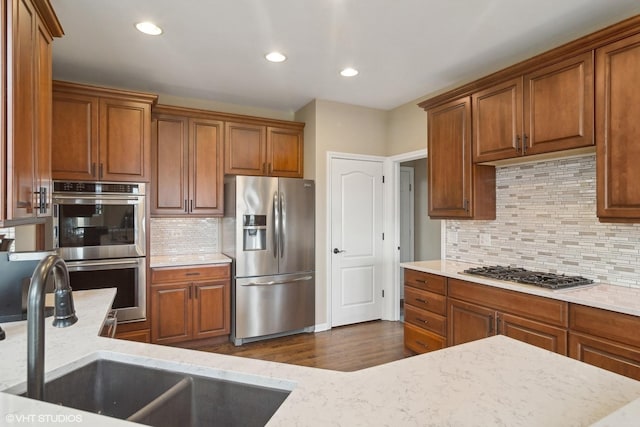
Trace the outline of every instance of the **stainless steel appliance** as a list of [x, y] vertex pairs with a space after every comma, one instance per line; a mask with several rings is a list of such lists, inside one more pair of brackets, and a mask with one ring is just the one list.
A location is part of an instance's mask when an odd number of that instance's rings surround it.
[[241, 345], [245, 342], [302, 331], [311, 332], [315, 323], [315, 185], [311, 180], [286, 178], [234, 176], [225, 178], [225, 216], [223, 220], [222, 241], [223, 252], [233, 259], [232, 324], [231, 337], [235, 345]]
[[146, 286], [145, 183], [85, 182], [54, 182], [52, 231], [54, 246], [58, 253], [67, 263], [72, 290], [83, 290], [116, 287], [117, 291], [113, 306], [117, 311], [118, 322], [146, 319]]
[[500, 280], [509, 281], [541, 287], [553, 290], [557, 290], [582, 286], [592, 285], [594, 280], [579, 276], [570, 276], [552, 273], [532, 271], [517, 267], [501, 266], [483, 266], [466, 269], [463, 273], [482, 276]]
[[145, 256], [145, 183], [101, 183], [79, 182], [54, 182], [53, 203], [53, 232], [54, 246], [64, 260], [76, 260], [135, 257]]

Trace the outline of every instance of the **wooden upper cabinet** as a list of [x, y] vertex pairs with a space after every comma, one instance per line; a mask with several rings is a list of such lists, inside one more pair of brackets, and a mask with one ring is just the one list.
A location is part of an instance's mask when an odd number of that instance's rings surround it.
[[242, 123], [225, 122], [225, 165], [224, 172], [227, 174], [250, 175], [267, 175], [267, 170], [266, 155], [267, 151], [266, 140], [266, 126], [254, 125]]
[[597, 214], [601, 221], [612, 221], [637, 222], [640, 218], [640, 168], [637, 163], [640, 156], [640, 127], [638, 123], [640, 116], [640, 85], [636, 84], [640, 70], [640, 35], [634, 35], [596, 50], [596, 139], [597, 153], [596, 157], [597, 189]]
[[592, 51], [560, 62], [555, 63], [473, 94], [473, 118], [474, 162], [482, 162], [500, 160], [521, 156], [553, 152], [589, 146], [593, 145], [594, 86], [593, 56]]
[[271, 127], [267, 127], [267, 153], [268, 173], [275, 176], [301, 178], [303, 175], [303, 138], [302, 133], [298, 130]]
[[53, 178], [59, 180], [121, 181], [136, 181], [145, 182], [150, 180], [151, 122], [151, 106], [158, 98], [154, 95], [55, 81], [53, 85], [53, 136], [52, 140], [53, 150], [52, 164]]
[[216, 216], [223, 214], [223, 196], [222, 192], [223, 178], [222, 167], [223, 121], [207, 119], [201, 110], [192, 110], [174, 107], [158, 106], [154, 111], [152, 147], [152, 197], [151, 214], [155, 216], [171, 216], [194, 215]]
[[1, 74], [2, 91], [0, 111], [1, 145], [0, 164], [0, 221], [12, 221], [15, 225], [36, 222], [38, 217], [50, 215], [51, 173], [51, 68], [52, 54], [51, 45], [54, 37], [61, 37], [63, 32], [49, 1], [11, 0], [2, 3], [1, 12], [3, 25], [0, 31]]
[[518, 156], [521, 148], [522, 124], [522, 78], [520, 77], [473, 94], [473, 133], [474, 161], [478, 162], [509, 158]]
[[429, 216], [433, 218], [495, 219], [495, 168], [488, 166], [473, 165], [471, 155], [471, 97], [464, 98], [427, 110], [428, 130], [427, 140], [429, 179]]
[[224, 174], [293, 177], [303, 178], [303, 133], [301, 125], [290, 128], [239, 122], [225, 122], [225, 159]]

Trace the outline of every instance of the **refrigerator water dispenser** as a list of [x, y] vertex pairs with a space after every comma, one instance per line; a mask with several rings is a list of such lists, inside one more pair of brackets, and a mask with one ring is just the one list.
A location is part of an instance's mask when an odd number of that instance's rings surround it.
[[266, 234], [267, 230], [266, 223], [266, 215], [243, 215], [243, 251], [251, 251], [266, 250]]

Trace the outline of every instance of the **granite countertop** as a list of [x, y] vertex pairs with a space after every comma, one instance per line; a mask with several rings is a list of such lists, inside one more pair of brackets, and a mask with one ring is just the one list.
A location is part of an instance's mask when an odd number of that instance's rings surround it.
[[224, 263], [230, 263], [232, 259], [220, 253], [214, 253], [210, 254], [192, 254], [170, 255], [154, 255], [150, 256], [150, 268], [159, 267], [175, 267], [195, 265], [217, 264]]
[[[360, 426], [392, 425], [397, 426], [453, 425], [566, 426], [589, 425], [600, 420], [602, 426], [637, 425], [640, 411], [640, 382], [501, 336], [497, 336], [350, 373], [338, 372], [170, 347], [105, 338], [97, 335], [115, 294], [114, 289], [74, 292], [79, 322], [70, 328], [54, 329], [50, 320], [46, 320], [46, 373], [53, 377], [97, 358], [105, 358], [267, 386], [293, 390], [269, 422], [268, 426]], [[0, 423], [26, 425], [41, 426], [37, 416], [80, 416], [82, 422], [75, 425], [107, 426], [133, 425], [127, 422], [28, 399], [0, 392]], [[0, 345], [0, 390], [24, 391], [26, 376], [26, 321], [2, 324], [8, 336]]]
[[490, 286], [502, 288], [559, 300], [632, 315], [640, 316], [640, 289], [602, 283], [572, 289], [556, 290], [550, 290], [530, 285], [504, 281], [463, 273], [465, 269], [479, 266], [476, 264], [446, 260], [432, 260], [401, 263], [401, 267]]

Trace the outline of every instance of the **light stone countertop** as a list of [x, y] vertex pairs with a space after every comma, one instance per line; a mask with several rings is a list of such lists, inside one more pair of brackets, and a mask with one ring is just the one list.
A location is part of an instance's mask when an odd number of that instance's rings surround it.
[[400, 266], [405, 268], [486, 285], [550, 298], [573, 303], [604, 309], [631, 315], [640, 316], [640, 289], [601, 283], [573, 289], [551, 290], [530, 285], [504, 281], [463, 273], [464, 270], [472, 267], [476, 267], [480, 265], [463, 262], [446, 260], [432, 260], [401, 263]]
[[171, 255], [160, 255], [150, 256], [150, 267], [175, 267], [197, 265], [229, 263], [233, 260], [230, 258], [220, 253], [215, 253], [211, 254], [193, 254]]
[[[350, 373], [337, 372], [177, 348], [104, 338], [97, 335], [115, 294], [114, 289], [73, 292], [79, 320], [77, 324], [65, 329], [52, 328], [51, 319], [46, 319], [46, 377], [55, 377], [97, 358], [104, 358], [267, 386], [293, 390], [267, 425], [272, 426], [376, 426], [380, 425], [409, 426], [445, 425], [466, 426], [506, 425], [513, 426], [586, 426], [608, 416], [600, 425], [633, 426], [640, 417], [640, 382], [501, 336], [497, 336]], [[23, 398], [0, 392], [0, 425], [63, 425], [59, 418], [55, 422], [43, 423], [38, 417], [80, 417], [82, 422], [68, 422], [64, 425], [112, 426], [133, 424], [123, 421]], [[8, 338], [0, 343], [0, 390], [24, 391], [26, 376], [26, 321], [2, 324]]]

